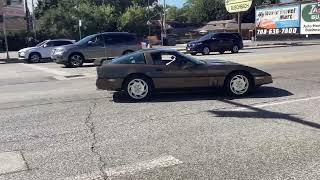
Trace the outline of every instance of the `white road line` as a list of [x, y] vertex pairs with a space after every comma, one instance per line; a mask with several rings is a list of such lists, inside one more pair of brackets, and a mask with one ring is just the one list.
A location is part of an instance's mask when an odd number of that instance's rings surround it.
[[[276, 106], [286, 104], [301, 102], [306, 101], [316, 100], [320, 99], [320, 96], [316, 96], [316, 97], [303, 98], [299, 99], [290, 100], [277, 102], [271, 103], [262, 104], [253, 106], [252, 107], [256, 108], [260, 108], [267, 107]], [[232, 109], [231, 111], [240, 111], [250, 109], [248, 108], [243, 107], [241, 108]]]
[[[128, 165], [121, 166], [107, 169], [104, 172], [107, 177], [116, 177], [128, 174], [132, 174], [145, 171], [152, 170], [152, 169], [168, 167], [173, 166], [184, 163], [178, 159], [174, 157], [169, 155], [170, 156], [163, 156], [155, 159], [144, 161], [139, 162]], [[63, 178], [63, 180], [97, 180], [104, 179], [99, 171], [95, 171], [95, 172], [88, 173], [79, 175], [80, 176]]]
[[108, 177], [112, 176], [112, 177], [116, 176], [120, 176], [126, 174], [135, 174], [133, 173], [144, 171], [153, 169], [158, 168], [168, 167], [176, 165], [183, 163], [183, 162], [179, 160], [172, 156], [164, 156], [159, 158], [147, 161], [140, 162], [129, 165], [122, 166], [108, 169], [105, 172]]
[[22, 64], [25, 66], [29, 67], [33, 69], [38, 70], [52, 74], [59, 76], [71, 76], [72, 74], [66, 72], [53, 69], [39, 66], [38, 65], [28, 64]]

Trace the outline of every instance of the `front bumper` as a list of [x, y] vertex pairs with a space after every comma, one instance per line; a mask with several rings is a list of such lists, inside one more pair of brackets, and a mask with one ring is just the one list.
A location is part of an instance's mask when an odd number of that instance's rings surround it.
[[100, 79], [99, 77], [96, 81], [96, 85], [97, 89], [102, 90], [116, 91], [120, 91], [122, 88], [123, 79]]
[[187, 46], [186, 49], [187, 53], [195, 53], [202, 52], [202, 47], [199, 45], [195, 45], [197, 46]]
[[273, 83], [273, 80], [271, 75], [268, 75], [264, 76], [256, 76], [255, 79], [255, 85], [258, 86], [266, 84], [269, 84]]

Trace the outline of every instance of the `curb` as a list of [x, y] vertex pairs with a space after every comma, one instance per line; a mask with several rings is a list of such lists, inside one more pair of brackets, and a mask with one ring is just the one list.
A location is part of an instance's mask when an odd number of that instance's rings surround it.
[[17, 63], [22, 63], [25, 61], [21, 60], [17, 59], [19, 58], [13, 58], [9, 59], [0, 59], [0, 64], [4, 64]]

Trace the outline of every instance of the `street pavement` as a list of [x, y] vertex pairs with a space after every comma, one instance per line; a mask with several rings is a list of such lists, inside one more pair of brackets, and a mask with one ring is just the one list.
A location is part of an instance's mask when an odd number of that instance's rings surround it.
[[256, 67], [271, 73], [274, 78], [274, 83], [263, 87], [248, 97], [233, 99], [218, 91], [166, 93], [155, 94], [154, 98], [147, 102], [133, 103], [127, 100], [122, 93], [115, 93], [96, 90], [95, 83], [96, 74], [94, 66], [88, 64], [84, 67], [75, 69], [63, 68], [59, 65], [52, 63], [32, 64], [16, 63], [0, 64], [0, 180], [35, 179], [313, 179], [318, 179], [320, 175], [320, 91], [320, 58], [317, 54], [320, 46], [302, 46], [265, 49], [245, 50], [238, 54], [213, 54], [209, 56], [194, 56], [200, 59], [223, 59], [242, 63]]

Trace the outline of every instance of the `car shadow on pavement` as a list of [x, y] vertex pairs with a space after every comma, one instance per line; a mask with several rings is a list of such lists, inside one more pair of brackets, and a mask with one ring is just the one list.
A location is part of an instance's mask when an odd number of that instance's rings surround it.
[[236, 102], [229, 100], [219, 100], [222, 102], [232, 105], [236, 106], [240, 109], [228, 110], [230, 111], [222, 110], [213, 110], [207, 111], [213, 114], [217, 117], [229, 118], [233, 118], [256, 119], [254, 118], [261, 119], [281, 119], [311, 127], [316, 129], [320, 129], [320, 124], [313, 122], [304, 120], [298, 117], [293, 114], [288, 114], [279, 112], [275, 112], [256, 107], [249, 105], [242, 104], [238, 102]]
[[[202, 91], [196, 90], [185, 91], [169, 92], [161, 92], [163, 93], [155, 92], [153, 95], [149, 100], [145, 100], [144, 102], [153, 102], [151, 103], [160, 102], [168, 102], [189, 101], [212, 100], [216, 100], [233, 99], [232, 97], [228, 96], [221, 90], [215, 89], [217, 90], [200, 90]], [[252, 94], [248, 96], [242, 97], [240, 98], [265, 98], [280, 97], [284, 97], [293, 95], [292, 93], [286, 90], [274, 87], [270, 87], [266, 86], [267, 87], [261, 87], [258, 89]], [[125, 94], [124, 92], [115, 92], [113, 95], [113, 101], [117, 103], [134, 103], [135, 101], [130, 100]]]
[[[79, 68], [85, 68], [96, 67], [96, 65], [92, 64], [85, 64], [80, 67], [76, 67]], [[62, 68], [71, 69], [73, 68], [71, 67], [67, 67], [63, 65]]]

